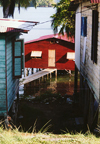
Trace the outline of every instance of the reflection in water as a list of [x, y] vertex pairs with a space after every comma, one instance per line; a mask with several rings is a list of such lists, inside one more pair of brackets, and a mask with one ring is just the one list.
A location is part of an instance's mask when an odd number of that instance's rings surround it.
[[[58, 77], [56, 81], [54, 76], [52, 76], [52, 79], [48, 79], [47, 81], [47, 77], [44, 77], [44, 79], [37, 80], [32, 82], [25, 85], [20, 88], [20, 97], [23, 96], [24, 98], [20, 100], [19, 112], [18, 114], [19, 118], [22, 117], [24, 117], [22, 119], [18, 119], [18, 126], [21, 125], [26, 132], [31, 126], [30, 132], [32, 131], [34, 124], [36, 121], [37, 119], [36, 128], [36, 132], [38, 132], [49, 120], [52, 127], [46, 132], [52, 132], [58, 134], [62, 133], [61, 130], [67, 131], [66, 130], [66, 128], [70, 131], [72, 132], [73, 130], [77, 131], [81, 129], [80, 128], [78, 125], [76, 128], [75, 118], [80, 117], [81, 117], [82, 112], [81, 114], [79, 107], [78, 109], [78, 104], [74, 109], [72, 104], [73, 102], [74, 82], [74, 76], [75, 75], [71, 76], [66, 72], [65, 73], [61, 72], [58, 71]], [[24, 94], [21, 92], [24, 91]]]
[[40, 94], [42, 94], [46, 92], [47, 90], [51, 90], [53, 94], [54, 93], [60, 93], [62, 96], [66, 94], [69, 95], [73, 95], [74, 89], [74, 75], [72, 76], [66, 72], [62, 73], [64, 72], [60, 72], [59, 74], [58, 72], [58, 77], [56, 80], [54, 74], [52, 78], [53, 79], [48, 79], [48, 77], [46, 76], [36, 80], [24, 85], [20, 86], [19, 91], [19, 93], [20, 97], [24, 95], [25, 96], [29, 96], [33, 97], [40, 96]]

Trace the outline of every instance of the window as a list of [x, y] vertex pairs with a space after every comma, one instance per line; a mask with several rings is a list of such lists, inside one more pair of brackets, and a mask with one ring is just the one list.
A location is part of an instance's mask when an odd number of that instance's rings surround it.
[[34, 58], [42, 58], [42, 51], [32, 51], [31, 53], [31, 57]]
[[13, 46], [13, 77], [16, 78], [21, 78], [22, 74], [22, 71], [24, 71], [24, 41], [22, 40], [15, 40]]
[[97, 10], [93, 10], [92, 13], [92, 36], [91, 49], [91, 60], [93, 60], [93, 63], [97, 63], [97, 46], [98, 32], [98, 11]]
[[87, 17], [81, 17], [81, 36], [82, 36], [86, 37], [87, 35]]
[[75, 52], [67, 52], [67, 57], [66, 58], [70, 60], [75, 60]]

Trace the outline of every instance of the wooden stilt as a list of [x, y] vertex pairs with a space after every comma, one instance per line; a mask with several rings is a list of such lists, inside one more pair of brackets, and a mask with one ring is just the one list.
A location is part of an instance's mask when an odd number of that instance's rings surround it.
[[69, 70], [69, 74], [71, 74], [71, 70]]
[[17, 102], [19, 102], [19, 91], [17, 94]]
[[57, 69], [55, 72], [55, 79], [57, 82]]
[[50, 72], [50, 80], [52, 78], [52, 74]]
[[70, 78], [71, 76], [71, 70], [69, 70]]
[[49, 74], [47, 74], [47, 81], [49, 78]]
[[34, 81], [34, 87], [36, 85], [36, 81]]
[[26, 76], [28, 76], [28, 67], [26, 70]]
[[42, 76], [42, 83], [44, 79], [44, 76]]
[[39, 79], [39, 85], [40, 83], [40, 77]]
[[40, 85], [41, 79], [39, 77], [39, 92], [40, 90]]
[[77, 89], [78, 77], [78, 70], [75, 64], [75, 73], [74, 86], [74, 102], [78, 101], [77, 100]]
[[46, 80], [47, 78], [45, 74], [44, 78], [46, 82]]
[[32, 75], [34, 72], [33, 71], [33, 67], [31, 70]]
[[36, 72], [38, 72], [38, 68], [36, 68]]
[[25, 73], [25, 67], [24, 70], [24, 78], [26, 76]]

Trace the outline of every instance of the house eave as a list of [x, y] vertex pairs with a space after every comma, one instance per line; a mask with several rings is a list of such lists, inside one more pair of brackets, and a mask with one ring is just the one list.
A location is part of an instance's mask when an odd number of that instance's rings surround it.
[[75, 3], [73, 4], [78, 4], [83, 2], [87, 2], [90, 1], [90, 3], [100, 3], [100, 0], [75, 0], [71, 1]]

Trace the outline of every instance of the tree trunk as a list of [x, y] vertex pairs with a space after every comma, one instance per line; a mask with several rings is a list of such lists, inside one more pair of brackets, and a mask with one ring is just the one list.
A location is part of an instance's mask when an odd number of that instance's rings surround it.
[[8, 18], [9, 10], [10, 6], [9, 5], [3, 13], [3, 18]]

